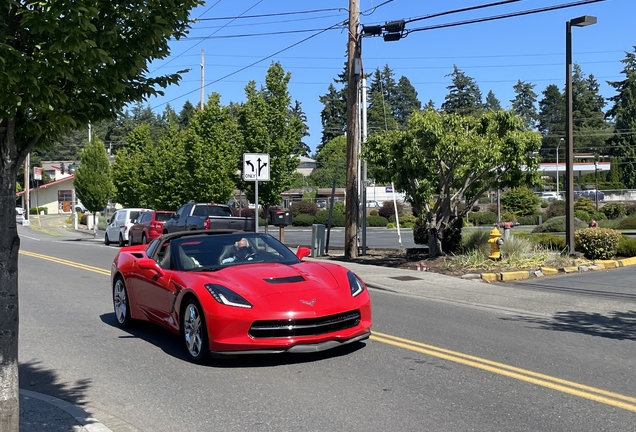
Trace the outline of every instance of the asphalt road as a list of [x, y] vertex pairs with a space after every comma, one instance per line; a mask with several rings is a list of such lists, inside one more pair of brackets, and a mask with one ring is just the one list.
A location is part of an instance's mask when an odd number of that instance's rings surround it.
[[[178, 338], [153, 326], [141, 324], [126, 332], [117, 327], [113, 316], [108, 271], [118, 248], [90, 242], [57, 239], [22, 229], [20, 264], [20, 376], [22, 388], [52, 395], [80, 405], [114, 431], [340, 431], [635, 431], [633, 411], [605, 403], [609, 395], [597, 393], [590, 399], [591, 387], [622, 395], [632, 407], [636, 402], [636, 323], [636, 301], [629, 296], [621, 300], [625, 306], [621, 313], [594, 314], [594, 304], [605, 296], [634, 294], [633, 273], [620, 268], [611, 274], [613, 287], [606, 284], [608, 273], [585, 273], [580, 281], [574, 277], [545, 279], [546, 287], [514, 284], [520, 290], [541, 290], [541, 297], [549, 296], [549, 282], [553, 280], [563, 293], [589, 303], [585, 311], [570, 310], [566, 303], [557, 317], [525, 312], [523, 303], [513, 310], [371, 290], [374, 308], [374, 339], [340, 350], [308, 356], [256, 356], [200, 365], [187, 362]], [[590, 387], [574, 387], [581, 395], [562, 391], [562, 386], [572, 387], [572, 383]], [[578, 286], [601, 292], [592, 295], [575, 290]]]

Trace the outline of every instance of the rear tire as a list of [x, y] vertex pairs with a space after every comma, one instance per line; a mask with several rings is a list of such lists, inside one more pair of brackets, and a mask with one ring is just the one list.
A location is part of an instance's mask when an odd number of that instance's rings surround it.
[[123, 247], [125, 244], [123, 237], [123, 235], [121, 234], [119, 235], [119, 239], [118, 243], [119, 247]]
[[133, 246], [133, 239], [131, 234], [129, 232], [128, 246]]
[[105, 233], [104, 243], [106, 246], [110, 245], [110, 241], [107, 233]]
[[143, 233], [142, 236], [142, 244], [145, 244], [143, 245], [147, 244], [147, 239], [145, 233]]
[[126, 287], [124, 281], [121, 277], [118, 277], [113, 287], [113, 302], [114, 310], [118, 325], [121, 327], [129, 327], [132, 321], [130, 314], [129, 304]]
[[183, 313], [181, 319], [181, 333], [185, 346], [188, 357], [195, 363], [200, 363], [206, 360], [209, 356], [209, 348], [207, 328], [201, 306], [196, 299], [190, 298], [187, 302], [183, 309]]

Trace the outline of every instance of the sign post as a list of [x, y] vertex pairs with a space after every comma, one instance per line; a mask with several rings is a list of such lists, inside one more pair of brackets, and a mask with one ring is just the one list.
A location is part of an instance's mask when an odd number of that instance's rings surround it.
[[40, 167], [33, 167], [33, 178], [35, 182], [35, 188], [34, 188], [36, 200], [36, 212], [38, 219], [38, 223], [41, 228], [40, 212], [39, 208], [37, 192], [38, 184], [37, 180], [42, 180], [42, 168]]
[[[244, 181], [255, 181], [255, 232], [258, 232], [259, 228], [258, 224], [259, 214], [258, 181], [270, 181], [269, 155], [260, 153], [243, 153], [243, 177]], [[267, 215], [265, 215], [266, 221], [267, 219]]]

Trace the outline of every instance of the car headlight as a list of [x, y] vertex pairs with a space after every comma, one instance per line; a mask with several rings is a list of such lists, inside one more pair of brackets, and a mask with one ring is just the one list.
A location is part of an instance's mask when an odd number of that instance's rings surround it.
[[215, 284], [206, 284], [205, 286], [206, 288], [217, 302], [224, 305], [237, 307], [244, 308], [251, 308], [253, 307], [248, 301], [238, 294], [227, 288], [221, 285]]
[[349, 271], [347, 273], [347, 277], [349, 282], [351, 295], [354, 297], [358, 295], [364, 291], [364, 285], [360, 279], [353, 273], [353, 272]]

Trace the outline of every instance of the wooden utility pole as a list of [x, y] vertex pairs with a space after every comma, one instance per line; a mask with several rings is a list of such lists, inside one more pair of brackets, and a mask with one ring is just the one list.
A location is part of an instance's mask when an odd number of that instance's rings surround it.
[[358, 223], [359, 205], [358, 182], [358, 171], [359, 121], [359, 104], [358, 91], [361, 68], [359, 48], [359, 0], [349, 0], [348, 53], [348, 60], [347, 64], [348, 70], [347, 112], [346, 135], [347, 144], [346, 159], [346, 190], [345, 237], [345, 248], [344, 252], [346, 258], [354, 258], [358, 256]]
[[201, 81], [200, 86], [200, 109], [203, 110], [204, 108], [204, 50], [201, 50], [201, 61], [200, 65], [201, 69], [200, 78]]

